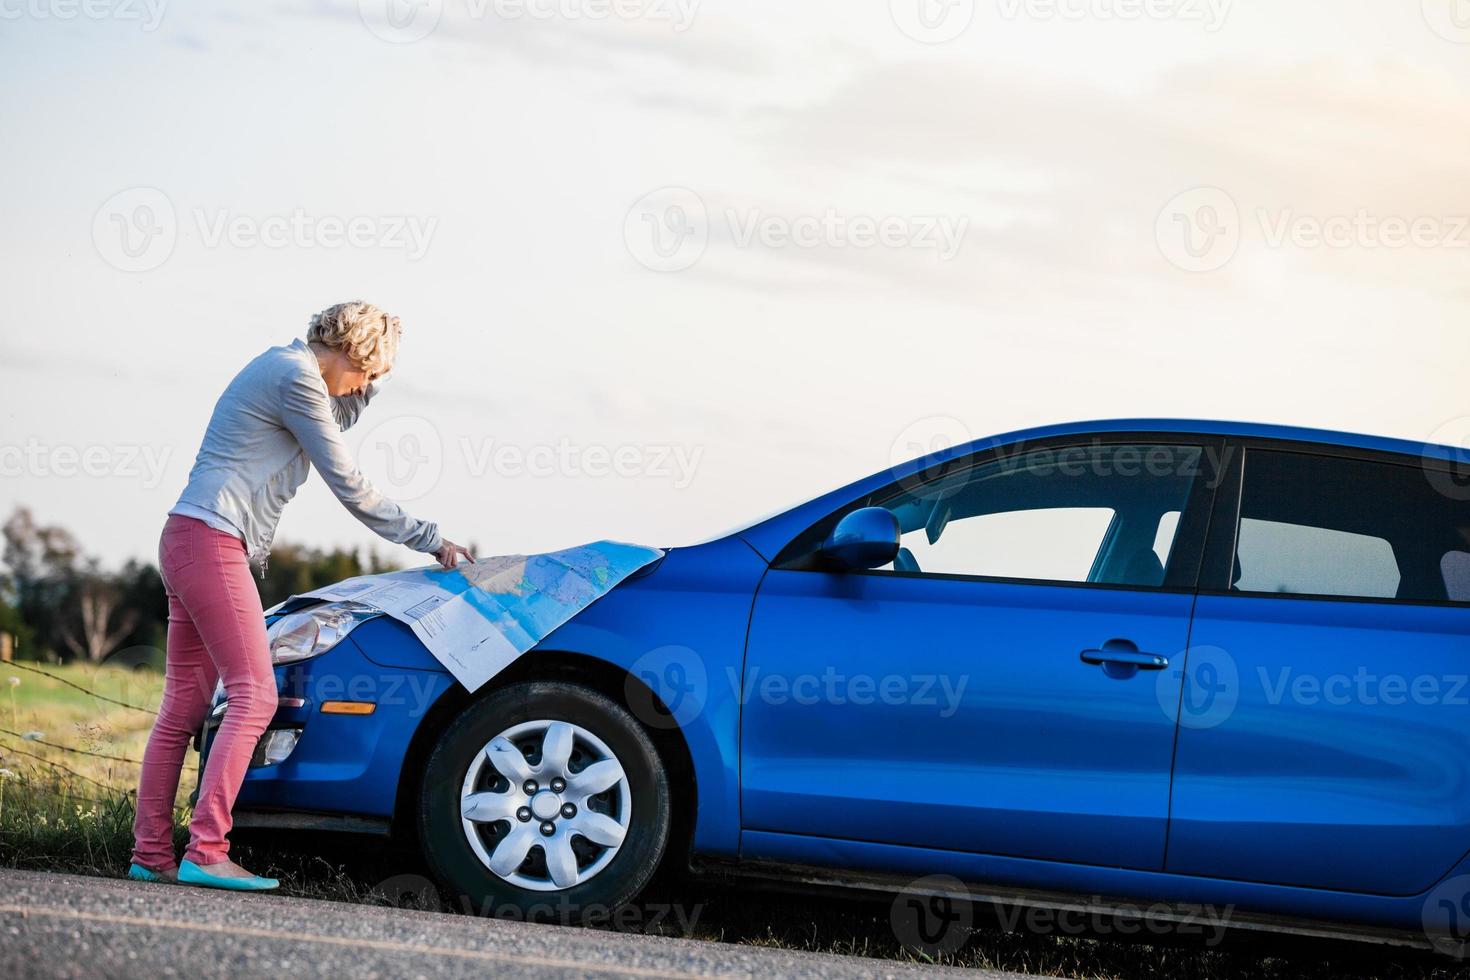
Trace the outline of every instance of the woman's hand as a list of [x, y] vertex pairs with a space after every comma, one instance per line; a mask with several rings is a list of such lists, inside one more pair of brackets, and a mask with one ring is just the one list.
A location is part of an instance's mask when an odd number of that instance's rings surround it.
[[434, 555], [444, 569], [453, 569], [457, 564], [461, 556], [471, 562], [476, 560], [468, 549], [444, 538], [441, 547]]

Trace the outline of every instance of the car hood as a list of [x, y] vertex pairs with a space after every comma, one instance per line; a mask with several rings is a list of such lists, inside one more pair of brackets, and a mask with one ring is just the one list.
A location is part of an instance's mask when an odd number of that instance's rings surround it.
[[322, 602], [345, 602], [399, 621], [410, 628], [432, 655], [472, 692], [567, 621], [629, 577], [649, 572], [667, 553], [660, 549], [611, 541], [600, 541], [545, 554], [493, 556], [445, 570], [435, 566], [356, 577], [295, 596], [272, 608], [267, 616], [279, 616]]

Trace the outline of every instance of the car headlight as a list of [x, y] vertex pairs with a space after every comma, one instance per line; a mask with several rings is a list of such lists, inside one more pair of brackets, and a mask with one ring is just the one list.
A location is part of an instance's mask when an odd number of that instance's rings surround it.
[[267, 632], [272, 662], [276, 666], [302, 661], [321, 655], [334, 647], [359, 625], [383, 614], [379, 610], [354, 602], [331, 602], [283, 616], [269, 626]]

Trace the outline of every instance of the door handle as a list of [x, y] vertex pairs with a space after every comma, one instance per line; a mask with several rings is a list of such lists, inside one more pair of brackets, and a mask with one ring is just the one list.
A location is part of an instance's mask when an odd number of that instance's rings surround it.
[[1082, 650], [1079, 657], [1084, 663], [1096, 665], [1112, 664], [1125, 665], [1147, 670], [1158, 670], [1168, 667], [1168, 658], [1157, 654], [1140, 652], [1132, 642], [1125, 640], [1110, 640], [1100, 648]]

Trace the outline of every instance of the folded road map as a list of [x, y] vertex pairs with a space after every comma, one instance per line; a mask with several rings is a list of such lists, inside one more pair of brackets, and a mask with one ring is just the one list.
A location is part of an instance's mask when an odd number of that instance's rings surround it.
[[626, 577], [665, 554], [660, 549], [603, 541], [552, 553], [490, 557], [451, 569], [425, 568], [355, 577], [293, 598], [313, 597], [362, 605], [407, 624], [429, 651], [468, 689], [474, 691], [567, 620], [613, 588]]

